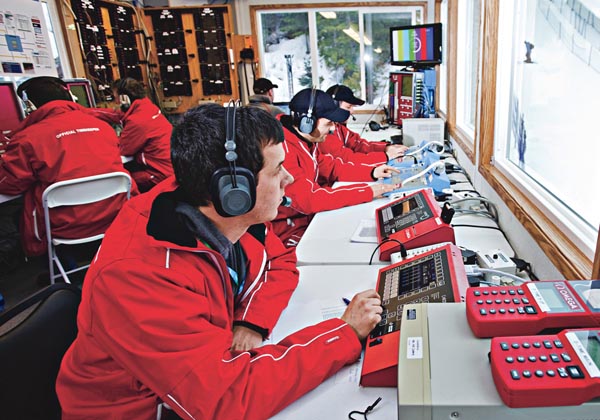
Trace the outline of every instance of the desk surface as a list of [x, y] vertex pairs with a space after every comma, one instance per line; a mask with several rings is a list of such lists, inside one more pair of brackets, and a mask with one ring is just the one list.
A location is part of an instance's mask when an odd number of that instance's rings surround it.
[[[309, 266], [299, 267], [300, 275], [299, 285], [273, 331], [270, 341], [277, 342], [289, 334], [302, 328], [329, 318], [341, 315], [345, 308], [342, 297], [352, 298], [356, 293], [376, 286], [378, 270], [382, 267], [364, 265], [362, 266]], [[397, 397], [395, 388], [365, 388], [358, 385], [361, 368], [361, 361], [344, 368], [272, 418], [278, 420], [331, 419], [347, 419], [350, 411], [356, 410], [363, 411], [379, 397], [383, 399], [368, 416], [369, 420], [389, 420], [397, 418]]]
[[[389, 126], [386, 130], [370, 131], [368, 124], [359, 124], [353, 123], [348, 125], [348, 129], [360, 135], [364, 139], [370, 141], [389, 141], [392, 135], [402, 135], [402, 130], [395, 126]], [[363, 132], [363, 127], [367, 126], [366, 127]]]

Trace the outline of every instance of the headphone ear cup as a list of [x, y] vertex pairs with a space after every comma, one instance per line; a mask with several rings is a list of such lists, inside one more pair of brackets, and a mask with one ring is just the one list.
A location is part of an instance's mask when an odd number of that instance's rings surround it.
[[232, 180], [232, 174], [229, 167], [223, 167], [214, 172], [211, 178], [210, 186], [209, 190], [211, 195], [212, 202], [218, 214], [224, 217], [238, 216], [247, 213], [254, 207], [256, 200], [256, 185], [254, 176], [250, 170], [240, 167], [236, 167], [234, 176], [237, 185], [234, 187]]
[[314, 129], [315, 122], [313, 117], [309, 117], [308, 115], [302, 115], [300, 119], [298, 129], [299, 127], [299, 131], [306, 134], [311, 134]]

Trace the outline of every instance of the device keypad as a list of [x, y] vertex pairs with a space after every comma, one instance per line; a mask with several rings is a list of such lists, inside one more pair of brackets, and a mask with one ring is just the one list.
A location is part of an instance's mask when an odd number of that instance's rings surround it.
[[503, 359], [510, 374], [510, 378], [514, 381], [520, 381], [535, 377], [540, 378], [556, 378], [556, 380], [563, 380], [567, 378], [576, 379], [583, 379], [585, 376], [580, 366], [572, 364], [573, 358], [568, 352], [564, 351], [563, 343], [558, 339], [529, 342], [525, 338], [514, 337], [506, 339], [500, 339], [496, 346], [492, 346], [492, 352], [499, 351], [503, 353]]

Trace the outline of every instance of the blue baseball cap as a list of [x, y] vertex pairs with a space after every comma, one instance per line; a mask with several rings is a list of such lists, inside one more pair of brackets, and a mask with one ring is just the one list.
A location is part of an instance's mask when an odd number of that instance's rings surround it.
[[345, 122], [350, 116], [349, 111], [340, 108], [331, 96], [321, 90], [317, 89], [306, 88], [297, 93], [292, 99], [289, 104], [290, 110], [296, 113], [307, 114], [312, 101], [312, 114], [315, 119], [323, 118], [335, 122]]

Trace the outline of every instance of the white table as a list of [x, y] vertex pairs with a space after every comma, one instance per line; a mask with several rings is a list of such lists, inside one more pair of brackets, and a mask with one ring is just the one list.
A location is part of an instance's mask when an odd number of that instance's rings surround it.
[[[289, 334], [307, 326], [341, 314], [346, 309], [341, 297], [351, 299], [356, 293], [376, 286], [378, 271], [382, 266], [309, 266], [299, 267], [300, 275], [299, 285], [273, 331], [271, 341], [277, 342]], [[347, 366], [276, 415], [271, 419], [282, 420], [328, 419], [347, 419], [350, 411], [356, 410], [363, 411], [380, 396], [382, 400], [368, 416], [369, 420], [389, 420], [397, 418], [397, 399], [396, 388], [365, 388], [358, 385], [361, 368], [361, 360], [353, 365]]]
[[[375, 243], [361, 243], [351, 242], [350, 239], [357, 228], [362, 219], [375, 219], [375, 210], [389, 203], [389, 199], [383, 198], [366, 203], [318, 213], [314, 217], [300, 241], [296, 249], [298, 265], [343, 265], [347, 264], [356, 265], [368, 265], [370, 256], [378, 245]], [[381, 265], [390, 263], [379, 261], [379, 252], [373, 258], [373, 263]]]

